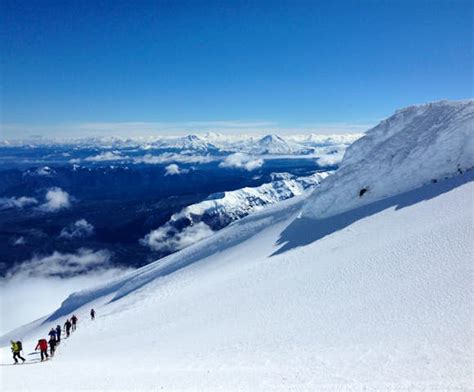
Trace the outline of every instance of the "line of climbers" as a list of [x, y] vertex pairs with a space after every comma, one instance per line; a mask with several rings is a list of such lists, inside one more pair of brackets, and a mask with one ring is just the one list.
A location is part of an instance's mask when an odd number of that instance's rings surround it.
[[[55, 327], [51, 328], [48, 334], [49, 337], [49, 341], [43, 338], [39, 339], [34, 351], [40, 350], [41, 361], [47, 360], [49, 356], [53, 357], [57, 347], [61, 340], [61, 334], [62, 330], [60, 324]], [[20, 355], [23, 350], [21, 341], [15, 341], [11, 340], [11, 349], [13, 354], [14, 364], [18, 364], [18, 359], [21, 359], [23, 364], [25, 362], [25, 358]], [[71, 332], [76, 330], [78, 319], [74, 313], [71, 318], [66, 320], [63, 331], [66, 339], [70, 336]], [[91, 308], [90, 314], [91, 320], [95, 320], [95, 310]], [[48, 344], [50, 353], [48, 356]]]

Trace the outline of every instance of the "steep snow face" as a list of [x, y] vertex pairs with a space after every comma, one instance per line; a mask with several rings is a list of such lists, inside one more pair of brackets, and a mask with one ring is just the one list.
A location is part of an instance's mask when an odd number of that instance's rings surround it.
[[164, 225], [148, 234], [141, 240], [142, 244], [158, 251], [176, 251], [212, 235], [214, 231], [219, 230], [235, 221], [275, 203], [300, 195], [304, 192], [317, 186], [317, 185], [332, 172], [321, 172], [305, 177], [298, 177], [288, 173], [272, 173], [273, 181], [257, 187], [247, 187], [233, 191], [223, 192], [210, 195], [207, 200], [189, 206], [177, 213], [172, 215], [169, 221]]
[[439, 102], [418, 106], [414, 106], [398, 111], [392, 116], [367, 132], [365, 136], [354, 143], [347, 150], [339, 170], [319, 187], [308, 201], [303, 211], [304, 216], [318, 219], [328, 217], [369, 203], [387, 197], [460, 173], [474, 167], [474, 100], [455, 102]]

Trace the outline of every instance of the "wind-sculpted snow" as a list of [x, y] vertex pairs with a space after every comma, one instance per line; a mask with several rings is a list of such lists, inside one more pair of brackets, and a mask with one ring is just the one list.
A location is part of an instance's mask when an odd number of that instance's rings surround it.
[[309, 199], [303, 211], [304, 216], [319, 219], [334, 215], [386, 197], [392, 196], [465, 171], [474, 167], [474, 100], [455, 102], [439, 102], [418, 106], [414, 106], [398, 111], [392, 116], [367, 132], [365, 136], [357, 141], [348, 148], [339, 169], [335, 174], [322, 183]]

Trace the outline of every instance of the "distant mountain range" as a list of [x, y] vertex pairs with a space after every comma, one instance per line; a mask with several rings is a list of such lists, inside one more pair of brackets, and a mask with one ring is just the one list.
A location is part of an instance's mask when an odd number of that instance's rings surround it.
[[32, 148], [40, 146], [66, 145], [81, 149], [92, 148], [98, 148], [102, 150], [122, 149], [129, 150], [138, 149], [142, 151], [165, 150], [172, 150], [184, 153], [188, 152], [212, 155], [222, 153], [242, 152], [255, 155], [275, 154], [284, 155], [304, 155], [314, 153], [317, 148], [333, 145], [349, 145], [362, 136], [362, 134], [330, 135], [317, 135], [313, 134], [299, 135], [288, 135], [282, 136], [271, 134], [262, 136], [250, 135], [228, 135], [212, 133], [201, 135], [174, 136], [161, 137], [155, 136], [131, 138], [115, 137], [102, 137], [78, 139], [58, 139], [38, 138], [25, 140], [7, 141], [0, 141], [0, 147], [28, 147]]

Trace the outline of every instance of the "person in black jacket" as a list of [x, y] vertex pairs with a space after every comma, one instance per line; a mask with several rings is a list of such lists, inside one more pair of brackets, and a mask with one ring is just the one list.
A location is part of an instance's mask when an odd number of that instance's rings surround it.
[[56, 339], [58, 344], [60, 343], [61, 337], [61, 327], [62, 326], [58, 325], [56, 327]]
[[57, 343], [56, 339], [53, 337], [51, 337], [49, 341], [50, 353], [51, 357], [55, 356], [54, 355]]
[[72, 331], [75, 331], [76, 329], [76, 325], [78, 320], [77, 316], [73, 314], [71, 318], [72, 326]]
[[70, 320], [68, 319], [67, 319], [64, 325], [64, 326], [66, 333], [66, 337], [69, 337], [70, 336], [70, 332], [72, 324]]

